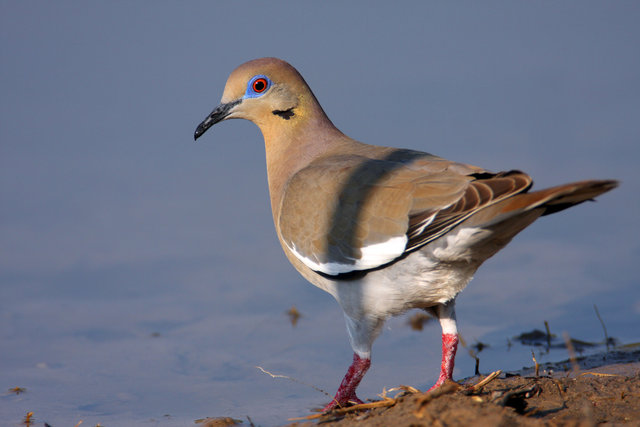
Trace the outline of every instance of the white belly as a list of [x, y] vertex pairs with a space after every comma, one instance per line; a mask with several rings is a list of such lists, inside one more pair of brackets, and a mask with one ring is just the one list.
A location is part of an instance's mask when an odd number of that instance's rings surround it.
[[468, 283], [479, 266], [486, 258], [477, 255], [478, 242], [484, 240], [492, 231], [477, 228], [462, 228], [455, 233], [450, 233], [387, 267], [372, 271], [363, 276], [349, 280], [331, 281], [322, 287], [334, 296], [348, 316], [354, 319], [373, 317], [383, 320], [412, 308], [433, 306], [452, 300]]

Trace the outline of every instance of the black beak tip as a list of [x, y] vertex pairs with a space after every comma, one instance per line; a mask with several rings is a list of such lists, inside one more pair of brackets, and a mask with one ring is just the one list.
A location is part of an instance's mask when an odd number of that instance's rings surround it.
[[237, 105], [242, 101], [241, 99], [227, 103], [221, 104], [215, 108], [205, 120], [198, 125], [194, 133], [194, 140], [196, 140], [201, 136], [212, 126], [217, 123], [226, 119], [230, 115], [230, 110]]
[[194, 133], [194, 141], [195, 141], [205, 133], [208, 128], [208, 126], [204, 126], [202, 122], [196, 129]]

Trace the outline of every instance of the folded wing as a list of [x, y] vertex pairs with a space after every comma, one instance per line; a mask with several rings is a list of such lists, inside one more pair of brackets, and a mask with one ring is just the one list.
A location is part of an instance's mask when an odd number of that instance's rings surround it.
[[334, 275], [375, 268], [393, 261], [408, 251], [414, 250], [443, 235], [479, 210], [514, 195], [528, 190], [532, 182], [530, 176], [517, 171], [492, 174], [475, 167], [451, 162], [425, 154], [424, 156], [410, 156], [405, 159], [397, 155], [392, 159], [372, 159], [354, 155], [343, 155], [319, 159], [290, 178], [281, 207], [278, 225], [284, 244], [309, 268], [328, 275]]

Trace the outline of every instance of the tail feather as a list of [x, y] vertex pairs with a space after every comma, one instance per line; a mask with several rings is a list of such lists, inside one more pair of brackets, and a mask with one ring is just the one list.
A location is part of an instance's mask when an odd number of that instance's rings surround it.
[[565, 209], [587, 201], [592, 201], [597, 196], [613, 189], [618, 186], [618, 181], [612, 180], [590, 180], [572, 183], [550, 188], [545, 190], [540, 191], [544, 193], [549, 193], [550, 198], [541, 205], [546, 209], [542, 215], [547, 215], [558, 212]]
[[552, 214], [589, 200], [593, 200], [597, 196], [611, 190], [618, 186], [618, 181], [612, 180], [588, 180], [561, 185], [527, 193], [521, 193], [481, 210], [470, 218], [470, 223], [487, 225], [499, 223], [515, 216], [521, 215], [534, 210], [538, 210], [539, 216]]

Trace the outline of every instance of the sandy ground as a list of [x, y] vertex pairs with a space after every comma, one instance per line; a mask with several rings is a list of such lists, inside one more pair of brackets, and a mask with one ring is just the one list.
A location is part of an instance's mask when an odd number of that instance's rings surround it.
[[575, 361], [567, 361], [541, 366], [537, 377], [533, 368], [514, 373], [503, 373], [486, 385], [473, 389], [472, 385], [477, 384], [483, 377], [472, 378], [456, 383], [449, 383], [433, 393], [411, 392], [388, 393], [389, 401], [370, 404], [389, 406], [358, 410], [354, 407], [329, 413], [313, 420], [303, 420], [295, 422], [287, 427], [316, 425], [341, 427], [356, 426], [515, 426], [551, 426], [640, 425], [640, 349], [634, 349], [595, 355]]

